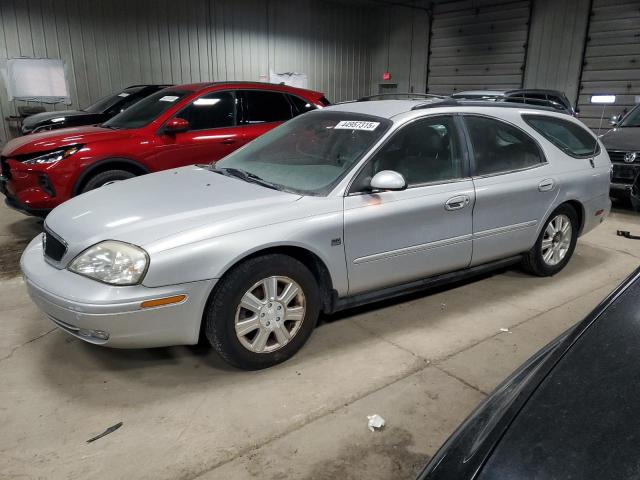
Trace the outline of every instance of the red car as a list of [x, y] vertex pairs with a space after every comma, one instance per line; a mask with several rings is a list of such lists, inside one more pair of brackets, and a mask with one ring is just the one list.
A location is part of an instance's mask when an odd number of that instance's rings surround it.
[[285, 121], [309, 110], [325, 106], [329, 103], [322, 93], [274, 84], [242, 82], [195, 84], [170, 87], [153, 94], [99, 126], [70, 128], [19, 137], [8, 142], [1, 153], [0, 191], [5, 194], [7, 205], [30, 214], [44, 216], [52, 209], [69, 198], [107, 183], [165, 169], [218, 160], [245, 144]]

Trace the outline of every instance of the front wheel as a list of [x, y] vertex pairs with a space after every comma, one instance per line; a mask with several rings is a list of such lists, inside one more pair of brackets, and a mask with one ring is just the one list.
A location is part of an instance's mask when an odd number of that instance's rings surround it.
[[236, 367], [248, 370], [262, 369], [283, 362], [295, 354], [306, 342], [316, 325], [320, 307], [320, 298], [317, 283], [312, 273], [304, 264], [289, 256], [278, 254], [271, 254], [246, 260], [222, 278], [212, 294], [205, 311], [203, 327], [209, 342], [225, 361]]
[[577, 241], [578, 219], [575, 210], [569, 205], [560, 205], [550, 216], [543, 228], [533, 248], [523, 257], [523, 267], [529, 272], [538, 276], [553, 276], [564, 268], [573, 254]]
[[108, 170], [93, 176], [86, 182], [82, 189], [81, 193], [84, 193], [111, 183], [124, 180], [135, 177], [135, 174], [125, 170]]

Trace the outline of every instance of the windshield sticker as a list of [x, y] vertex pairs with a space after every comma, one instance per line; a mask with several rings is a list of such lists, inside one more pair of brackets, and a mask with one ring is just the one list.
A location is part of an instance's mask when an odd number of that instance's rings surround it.
[[130, 94], [131, 93], [123, 92], [119, 94], [118, 93], [118, 97], [128, 97]]
[[176, 101], [179, 97], [178, 96], [174, 96], [168, 95], [160, 98], [159, 101], [166, 102], [172, 102]]
[[366, 131], [374, 131], [380, 124], [379, 122], [359, 121], [341, 121], [333, 128], [336, 129], [363, 130]]

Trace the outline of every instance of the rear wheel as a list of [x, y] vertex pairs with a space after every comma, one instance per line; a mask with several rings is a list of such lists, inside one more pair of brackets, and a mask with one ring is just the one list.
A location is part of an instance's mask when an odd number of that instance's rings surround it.
[[523, 257], [523, 266], [528, 272], [540, 276], [551, 276], [562, 270], [570, 260], [577, 243], [578, 218], [574, 209], [569, 205], [560, 205], [550, 216], [543, 228], [533, 248]]
[[109, 170], [100, 173], [93, 176], [86, 182], [81, 191], [83, 193], [100, 187], [113, 182], [120, 181], [135, 177], [135, 174], [125, 170]]
[[304, 344], [312, 333], [317, 321], [320, 305], [318, 286], [312, 272], [299, 261], [286, 255], [271, 254], [250, 259], [236, 267], [221, 279], [207, 305], [203, 327], [207, 338], [216, 351], [229, 363], [240, 368], [250, 370], [265, 368], [283, 362], [295, 354]]

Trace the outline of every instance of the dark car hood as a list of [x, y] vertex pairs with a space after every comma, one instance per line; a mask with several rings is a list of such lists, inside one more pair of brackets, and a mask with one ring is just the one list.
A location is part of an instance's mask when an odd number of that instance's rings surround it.
[[601, 138], [601, 140], [606, 148], [611, 150], [634, 151], [640, 151], [640, 127], [617, 127], [605, 133]]
[[637, 269], [635, 280], [588, 328], [541, 383], [514, 420], [482, 470], [479, 480], [496, 479], [550, 478], [559, 479], [617, 479], [640, 478], [640, 458], [637, 453], [640, 442], [640, 339], [640, 283]]
[[25, 118], [23, 122], [23, 127], [31, 128], [44, 123], [49, 123], [52, 119], [57, 118], [64, 118], [74, 116], [85, 116], [89, 117], [97, 115], [88, 112], [77, 110], [65, 110], [63, 111], [56, 111], [44, 112], [32, 115]]

